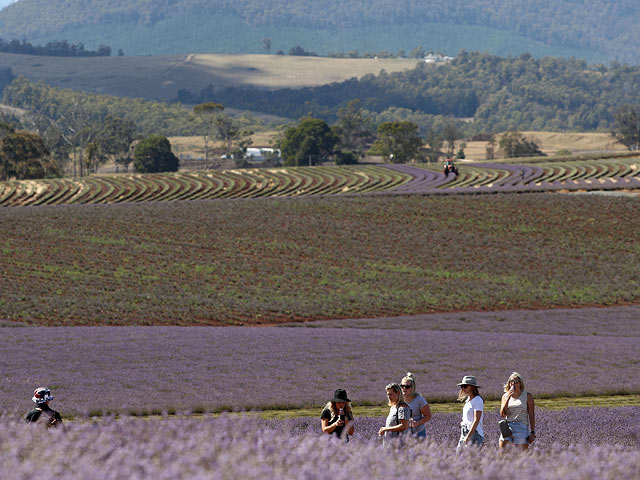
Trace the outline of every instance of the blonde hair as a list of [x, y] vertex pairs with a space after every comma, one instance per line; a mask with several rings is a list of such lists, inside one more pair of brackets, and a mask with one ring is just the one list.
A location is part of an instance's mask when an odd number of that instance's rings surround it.
[[509, 377], [506, 383], [503, 388], [506, 393], [509, 389], [509, 385], [513, 380], [518, 379], [520, 383], [520, 390], [523, 391], [525, 390], [525, 386], [524, 381], [521, 375], [517, 372], [513, 372]]
[[386, 386], [385, 391], [390, 390], [395, 391], [398, 395], [398, 399], [396, 403], [391, 402], [391, 400], [388, 401], [388, 406], [392, 406], [396, 405], [396, 406], [402, 403], [405, 403], [404, 396], [401, 389], [400, 385], [396, 383], [393, 383]]
[[[339, 414], [339, 412], [336, 406], [336, 402], [330, 401], [325, 405], [324, 409], [329, 409], [331, 413], [333, 418], [337, 417]], [[345, 402], [344, 413], [347, 417], [353, 417], [352, 412], [351, 403], [349, 402]]]
[[407, 374], [403, 378], [401, 382], [403, 383], [406, 381], [410, 381], [412, 385], [413, 396], [415, 397], [421, 394], [417, 392], [416, 388], [416, 384], [414, 374], [411, 372], [407, 372]]

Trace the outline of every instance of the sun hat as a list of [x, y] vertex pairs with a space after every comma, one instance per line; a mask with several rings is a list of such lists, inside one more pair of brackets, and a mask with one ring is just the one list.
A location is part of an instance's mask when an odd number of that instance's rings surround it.
[[49, 389], [45, 387], [40, 387], [35, 389], [33, 397], [32, 396], [32, 401], [37, 404], [43, 404], [53, 399]]
[[346, 390], [342, 389], [339, 389], [335, 390], [333, 399], [330, 401], [335, 402], [350, 402], [350, 400], [348, 399]]
[[478, 388], [480, 388], [480, 387], [477, 383], [476, 377], [474, 376], [469, 375], [463, 377], [462, 382], [457, 384], [458, 386], [469, 385], [474, 386]]

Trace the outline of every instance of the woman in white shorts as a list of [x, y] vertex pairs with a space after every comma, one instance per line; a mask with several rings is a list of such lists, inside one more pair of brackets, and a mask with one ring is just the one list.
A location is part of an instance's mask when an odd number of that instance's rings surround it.
[[521, 375], [514, 371], [510, 376], [507, 382], [504, 386], [504, 393], [502, 397], [500, 412], [501, 417], [506, 419], [511, 430], [512, 435], [506, 437], [501, 434], [499, 442], [500, 449], [504, 449], [508, 444], [514, 444], [525, 451], [528, 447], [535, 439], [535, 408], [533, 396], [525, 390], [524, 382]]

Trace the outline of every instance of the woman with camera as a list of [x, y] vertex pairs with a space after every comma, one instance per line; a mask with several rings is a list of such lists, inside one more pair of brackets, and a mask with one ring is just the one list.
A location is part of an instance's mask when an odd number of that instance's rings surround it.
[[504, 393], [502, 397], [500, 412], [501, 417], [506, 418], [511, 434], [500, 433], [499, 448], [503, 449], [510, 444], [514, 444], [524, 450], [528, 449], [529, 444], [535, 441], [535, 408], [533, 396], [525, 390], [524, 381], [519, 373], [513, 371], [504, 387]]
[[336, 435], [338, 438], [342, 438], [342, 434], [346, 429], [345, 441], [349, 442], [349, 436], [354, 434], [354, 417], [352, 411], [350, 400], [348, 399], [346, 390], [342, 389], [335, 390], [333, 398], [326, 404], [321, 414], [321, 424], [323, 433]]
[[409, 371], [401, 382], [400, 386], [404, 397], [404, 401], [408, 404], [410, 411], [409, 427], [412, 434], [416, 436], [419, 440], [426, 438], [426, 430], [425, 425], [431, 418], [431, 412], [429, 404], [421, 394], [416, 392], [416, 385], [414, 375]]
[[386, 385], [386, 391], [388, 402], [390, 408], [389, 413], [386, 419], [385, 426], [379, 429], [378, 435], [383, 437], [383, 445], [391, 445], [392, 439], [401, 439], [409, 428], [410, 409], [404, 399], [401, 387], [396, 383]]
[[463, 448], [471, 445], [481, 447], [484, 442], [483, 419], [484, 401], [478, 390], [480, 388], [478, 384], [475, 376], [463, 376], [462, 382], [458, 384], [460, 391], [458, 397], [458, 401], [465, 401], [461, 424], [461, 434], [457, 448], [459, 452]]

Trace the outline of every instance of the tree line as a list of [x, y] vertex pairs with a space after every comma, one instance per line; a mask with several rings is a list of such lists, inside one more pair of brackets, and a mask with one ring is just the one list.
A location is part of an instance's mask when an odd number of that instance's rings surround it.
[[637, 63], [639, 59], [637, 19], [640, 15], [640, 4], [632, 0], [569, 0], [562, 2], [531, 2], [527, 0], [478, 0], [471, 2], [464, 0], [432, 0], [393, 2], [382, 0], [345, 0], [337, 3], [330, 0], [299, 0], [293, 1], [277, 0], [266, 3], [258, 0], [172, 0], [157, 2], [150, 0], [125, 1], [81, 0], [50, 0], [46, 2], [35, 0], [23, 0], [0, 12], [0, 22], [4, 31], [16, 36], [50, 35], [75, 28], [109, 24], [151, 25], [186, 14], [205, 20], [211, 16], [235, 17], [254, 27], [278, 27], [331, 30], [338, 33], [359, 27], [421, 24], [425, 22], [483, 27], [504, 31], [548, 45], [589, 50], [601, 53], [602, 57]]
[[[373, 75], [335, 85], [347, 87], [341, 93], [345, 99], [351, 85], [373, 83], [382, 96], [388, 89], [400, 101], [421, 96], [424, 105], [436, 105], [438, 115], [390, 105], [380, 112], [370, 109], [379, 99], [353, 97], [324, 111], [325, 118], [313, 112], [301, 115], [300, 120], [284, 126], [275, 142], [285, 165], [314, 165], [329, 160], [340, 164], [355, 163], [367, 155], [379, 155], [390, 162], [435, 161], [443, 156], [465, 158], [459, 140], [471, 136], [489, 140], [488, 158], [493, 158], [495, 148], [501, 156], [510, 157], [542, 154], [536, 143], [520, 134], [518, 130], [540, 129], [536, 125], [551, 125], [550, 129], [569, 130], [574, 124], [555, 123], [563, 119], [562, 105], [580, 110], [590, 105], [589, 86], [598, 85], [601, 98], [610, 103], [595, 107], [593, 113], [605, 112], [612, 117], [605, 125], [631, 151], [640, 146], [640, 104], [637, 100], [638, 69], [626, 66], [589, 67], [576, 60], [536, 59], [526, 56], [501, 60], [488, 55], [463, 53], [452, 64], [433, 67], [421, 65], [406, 73]], [[56, 88], [18, 76], [5, 88], [2, 102], [28, 111], [20, 118], [4, 119], [0, 137], [0, 178], [26, 178], [61, 174], [70, 161], [74, 175], [84, 175], [97, 170], [98, 166], [109, 160], [126, 171], [133, 162], [136, 171], [177, 168], [163, 135], [203, 135], [206, 147], [209, 137], [224, 141], [224, 154], [234, 155], [243, 167], [243, 154], [250, 143], [251, 130], [260, 124], [249, 116], [231, 117], [221, 102], [202, 102], [193, 107], [109, 96]], [[484, 121], [478, 112], [487, 112], [486, 99], [522, 106], [522, 111], [514, 110], [512, 114], [524, 115], [521, 123]], [[478, 102], [473, 122], [446, 113], [453, 104], [462, 109], [474, 97]], [[551, 123], [536, 123], [547, 110], [540, 108], [527, 110], [527, 102], [541, 107], [540, 96], [548, 101], [547, 107], [556, 113]], [[133, 145], [153, 145], [146, 162], [138, 161]], [[572, 79], [575, 88], [560, 88], [562, 78], [570, 78], [578, 66], [586, 79]], [[460, 83], [465, 88], [447, 102], [447, 90]], [[439, 88], [443, 97], [430, 98], [420, 88]], [[508, 131], [497, 144], [493, 133]], [[330, 93], [331, 85], [318, 89]], [[268, 100], [270, 92], [259, 91]], [[615, 103], [609, 90], [617, 93]], [[160, 166], [148, 161], [157, 158]], [[275, 165], [280, 160], [273, 158], [270, 164]], [[475, 77], [470, 72], [485, 72]], [[244, 90], [250, 98], [253, 90]], [[359, 93], [372, 93], [363, 88]], [[311, 110], [309, 102], [303, 106]]]
[[44, 45], [34, 45], [24, 39], [21, 41], [17, 39], [6, 41], [0, 38], [0, 52], [40, 56], [75, 57], [102, 57], [111, 55], [111, 47], [107, 45], [100, 45], [97, 50], [85, 50], [84, 43], [71, 44], [66, 40], [58, 40], [49, 42]]
[[[222, 112], [212, 121], [202, 110], [175, 104], [103, 95], [53, 87], [41, 81], [35, 82], [19, 76], [4, 88], [2, 103], [27, 111], [19, 119], [3, 115], [5, 148], [0, 144], [0, 162], [4, 162], [0, 179], [15, 177], [28, 178], [59, 175], [69, 169], [73, 176], [82, 176], [95, 172], [102, 165], [111, 161], [117, 169], [127, 172], [132, 165], [137, 172], [149, 172], [155, 169], [172, 170], [177, 169], [176, 161], [167, 151], [166, 136], [195, 135], [212, 135], [225, 142], [227, 155], [246, 148], [252, 129], [263, 128], [263, 122], [248, 115], [232, 116]], [[11, 166], [30, 159], [46, 157], [46, 167], [20, 170]], [[153, 144], [154, 161], [144, 160], [135, 153], [149, 143]], [[12, 149], [10, 142], [16, 137], [20, 139], [20, 147]], [[12, 77], [9, 71], [3, 73], [8, 78]], [[35, 156], [28, 151], [37, 152]]]

